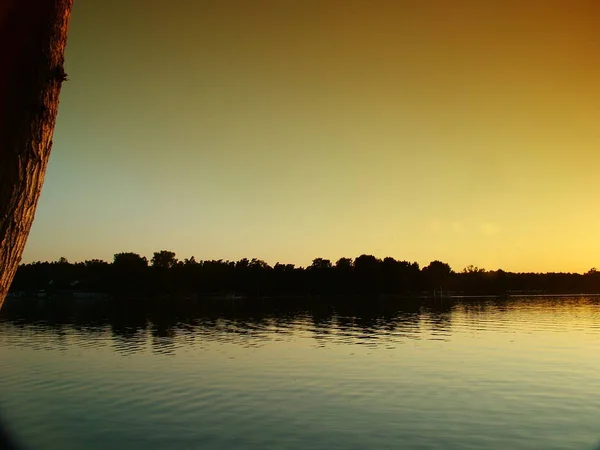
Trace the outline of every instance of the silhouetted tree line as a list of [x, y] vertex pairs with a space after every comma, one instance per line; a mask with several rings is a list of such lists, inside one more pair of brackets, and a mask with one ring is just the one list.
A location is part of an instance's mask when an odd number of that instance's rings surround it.
[[317, 258], [307, 267], [278, 263], [272, 266], [259, 259], [242, 259], [238, 261], [209, 260], [197, 262], [194, 257], [178, 261], [174, 252], [163, 250], [154, 253], [150, 261], [136, 253], [128, 252], [115, 254], [112, 263], [96, 259], [72, 264], [64, 258], [54, 262], [37, 262], [20, 266], [10, 290], [30, 293], [43, 289], [49, 292], [79, 291], [129, 295], [206, 295], [233, 294], [254, 297], [299, 295], [325, 296], [344, 295], [389, 295], [393, 296], [510, 294], [515, 293], [600, 293], [600, 273], [593, 268], [585, 274], [571, 273], [512, 273], [501, 270], [491, 271], [469, 266], [459, 272], [454, 272], [446, 262], [434, 261], [422, 268], [415, 262], [402, 261], [389, 257], [381, 259], [364, 254], [354, 259], [341, 258], [334, 263], [327, 259]]

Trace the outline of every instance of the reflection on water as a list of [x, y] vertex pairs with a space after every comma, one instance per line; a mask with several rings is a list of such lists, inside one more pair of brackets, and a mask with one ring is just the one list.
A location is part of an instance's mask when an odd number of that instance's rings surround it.
[[55, 305], [33, 302], [8, 305], [0, 316], [0, 401], [9, 424], [21, 441], [35, 449], [104, 448], [291, 448], [446, 448], [531, 448], [593, 448], [600, 434], [597, 427], [600, 414], [600, 303], [594, 298], [529, 299], [440, 301], [433, 303], [402, 301], [353, 303], [349, 301], [306, 303], [280, 300], [215, 304], [174, 304], [169, 307], [126, 306], [103, 303]]

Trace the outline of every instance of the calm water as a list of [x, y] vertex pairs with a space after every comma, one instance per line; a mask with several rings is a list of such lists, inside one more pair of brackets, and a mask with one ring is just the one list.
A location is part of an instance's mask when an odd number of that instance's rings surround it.
[[217, 310], [139, 313], [80, 306], [52, 312], [41, 306], [20, 311], [5, 309], [0, 317], [0, 403], [5, 421], [26, 448], [41, 449], [353, 449], [594, 449], [600, 438], [600, 300], [567, 298], [454, 302], [441, 305], [399, 302], [371, 307], [290, 307], [226, 305]]

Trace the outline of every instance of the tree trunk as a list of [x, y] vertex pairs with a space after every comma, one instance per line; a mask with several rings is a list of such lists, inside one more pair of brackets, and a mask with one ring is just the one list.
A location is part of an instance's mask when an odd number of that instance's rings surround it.
[[68, 24], [73, 0], [0, 0], [0, 308], [7, 293], [19, 263], [33, 220], [51, 149], [61, 86], [66, 77], [63, 67]]

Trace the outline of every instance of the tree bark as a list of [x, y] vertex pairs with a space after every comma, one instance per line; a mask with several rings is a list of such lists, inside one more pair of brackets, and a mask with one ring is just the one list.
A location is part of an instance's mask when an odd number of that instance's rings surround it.
[[63, 67], [68, 25], [73, 0], [0, 0], [0, 303], [1, 307], [20, 261], [33, 220], [51, 149], [61, 86], [66, 77]]

